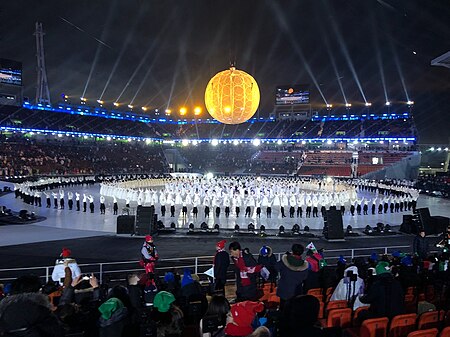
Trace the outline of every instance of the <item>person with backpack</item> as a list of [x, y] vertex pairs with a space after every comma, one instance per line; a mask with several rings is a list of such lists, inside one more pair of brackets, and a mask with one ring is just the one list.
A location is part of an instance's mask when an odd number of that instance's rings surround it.
[[256, 283], [257, 275], [263, 267], [262, 265], [258, 265], [257, 261], [247, 249], [242, 250], [239, 242], [235, 241], [229, 244], [229, 251], [235, 267], [236, 281], [236, 302], [248, 300], [257, 300], [259, 296]]

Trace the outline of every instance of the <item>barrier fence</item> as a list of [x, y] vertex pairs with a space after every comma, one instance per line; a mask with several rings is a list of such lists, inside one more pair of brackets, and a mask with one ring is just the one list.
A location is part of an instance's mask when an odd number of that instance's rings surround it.
[[[125, 261], [84, 264], [78, 264], [83, 274], [89, 274], [94, 273], [101, 283], [115, 281], [124, 281], [129, 273], [143, 273], [143, 268], [139, 265], [139, 261], [133, 261]], [[163, 276], [168, 271], [176, 270], [181, 274], [184, 268], [190, 268], [196, 274], [198, 274], [201, 280], [206, 280], [207, 276], [203, 274], [204, 272], [212, 267], [213, 256], [198, 256], [194, 257], [189, 257], [165, 259], [160, 259], [157, 264], [157, 270], [159, 274]], [[324, 257], [328, 264], [335, 264], [341, 255], [348, 261], [358, 257], [368, 258], [374, 252], [378, 254], [389, 254], [398, 251], [409, 252], [412, 246], [390, 246], [387, 247], [353, 248], [349, 249], [323, 250]], [[34, 274], [38, 276], [47, 283], [50, 279], [54, 266], [51, 266], [0, 269], [0, 283], [5, 283], [10, 282], [18, 277], [28, 274]], [[279, 261], [282, 253], [274, 253]]]

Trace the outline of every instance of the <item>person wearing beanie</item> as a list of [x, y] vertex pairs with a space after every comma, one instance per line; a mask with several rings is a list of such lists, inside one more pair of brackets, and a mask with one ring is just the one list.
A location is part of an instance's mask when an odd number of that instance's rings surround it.
[[397, 315], [405, 313], [404, 300], [404, 293], [400, 282], [392, 275], [389, 263], [385, 261], [381, 261], [375, 266], [376, 273], [376, 277], [373, 282], [366, 295], [359, 296], [359, 298], [362, 303], [370, 304], [369, 309], [360, 313], [357, 320], [362, 321], [371, 318], [386, 317], [391, 318]]
[[247, 336], [253, 332], [252, 322], [255, 320], [256, 313], [260, 312], [264, 310], [264, 306], [261, 302], [244, 301], [239, 303], [233, 304], [231, 307], [231, 319], [227, 324], [225, 328], [225, 335], [230, 336], [242, 337]]
[[140, 264], [145, 268], [145, 272], [152, 278], [155, 270], [155, 265], [157, 261], [159, 258], [158, 253], [155, 246], [153, 241], [153, 237], [149, 235], [145, 236], [145, 240], [141, 249], [141, 257]]
[[230, 263], [230, 258], [229, 254], [225, 249], [226, 240], [222, 240], [216, 243], [216, 253], [214, 257], [213, 263], [214, 269], [213, 267], [214, 273], [214, 290], [217, 292], [222, 292], [223, 294], [227, 278], [227, 273]]
[[258, 264], [260, 264], [264, 266], [270, 272], [268, 281], [275, 285], [277, 280], [277, 276], [278, 274], [276, 270], [276, 266], [277, 260], [275, 256], [272, 251], [271, 247], [267, 246], [262, 246], [259, 253], [258, 260]]
[[65, 277], [65, 267], [69, 267], [72, 273], [72, 279], [74, 279], [81, 275], [81, 271], [75, 259], [71, 255], [71, 250], [67, 248], [63, 248], [59, 258], [55, 261], [55, 266], [52, 273], [52, 281], [59, 282], [61, 286]]
[[178, 307], [174, 305], [175, 299], [174, 295], [168, 292], [164, 291], [159, 291], [155, 296], [153, 303], [154, 311], [153, 309], [152, 319], [156, 322], [157, 326], [157, 336], [181, 336], [184, 327], [184, 323], [183, 312]]
[[277, 261], [276, 268], [280, 275], [277, 290], [277, 294], [280, 298], [280, 308], [282, 308], [287, 300], [303, 293], [303, 284], [308, 276], [309, 263], [301, 258], [304, 251], [303, 245], [299, 244], [293, 244], [291, 248], [291, 252], [288, 252], [281, 257], [280, 261]]
[[235, 241], [229, 244], [229, 248], [230, 254], [234, 262], [236, 279], [236, 289], [237, 301], [252, 300], [256, 300], [259, 298], [256, 283], [257, 275], [262, 268], [262, 265], [258, 265], [252, 254], [247, 251], [249, 250], [242, 250], [240, 244]]

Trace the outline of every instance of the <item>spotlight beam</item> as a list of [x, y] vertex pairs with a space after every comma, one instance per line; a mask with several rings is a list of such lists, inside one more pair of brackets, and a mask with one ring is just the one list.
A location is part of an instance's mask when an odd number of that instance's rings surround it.
[[118, 66], [124, 54], [127, 49], [128, 45], [133, 37], [135, 29], [142, 15], [143, 11], [140, 11], [139, 17], [135, 20], [134, 21], [132, 26], [128, 33], [124, 43], [115, 62], [104, 87], [102, 92], [100, 96], [99, 96], [101, 101], [106, 90], [109, 85], [112, 78], [115, 73]]
[[[92, 65], [82, 94], [81, 97], [86, 97], [86, 92], [93, 73], [98, 61], [101, 49], [101, 45], [98, 45], [96, 51]], [[103, 30], [101, 35], [101, 39], [103, 39], [106, 37], [106, 33], [108, 30], [109, 26], [111, 23], [113, 15], [117, 2], [118, 1], [114, 1], [112, 5], [109, 7], [108, 16]]]
[[276, 15], [275, 15], [278, 23], [280, 27], [290, 38], [290, 42], [291, 44], [303, 63], [306, 70], [312, 80], [323, 100], [327, 105], [328, 103], [313, 73], [311, 68], [308, 63], [301, 47], [297, 42], [296, 44], [296, 39], [292, 31], [289, 27], [286, 19], [284, 15], [283, 11], [281, 11], [277, 2], [271, 1], [269, 3], [274, 11]]

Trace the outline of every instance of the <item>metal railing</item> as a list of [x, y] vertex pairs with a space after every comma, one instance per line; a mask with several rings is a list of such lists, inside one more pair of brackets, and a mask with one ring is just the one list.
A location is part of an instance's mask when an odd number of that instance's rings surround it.
[[[99, 279], [101, 283], [113, 280], [124, 280], [129, 273], [143, 272], [143, 268], [139, 265], [139, 261], [134, 260], [132, 261], [124, 261], [84, 264], [78, 264], [84, 274], [94, 273]], [[201, 278], [207, 278], [201, 275], [212, 266], [213, 256], [197, 256], [195, 257], [189, 257], [165, 259], [158, 260], [157, 269], [162, 276], [167, 272], [173, 270], [177, 270], [181, 272], [185, 267], [190, 269]], [[387, 247], [352, 248], [346, 249], [323, 250], [324, 257], [328, 264], [333, 264], [342, 256], [350, 261], [358, 257], [368, 257], [374, 252], [378, 254], [388, 254], [399, 250], [405, 252], [411, 251], [411, 246], [391, 246]], [[41, 266], [37, 267], [13, 268], [4, 269], [0, 269], [0, 283], [9, 282], [20, 276], [31, 273], [38, 276], [47, 282], [51, 279], [51, 274], [53, 270], [54, 266]], [[274, 253], [279, 260], [284, 253]]]

